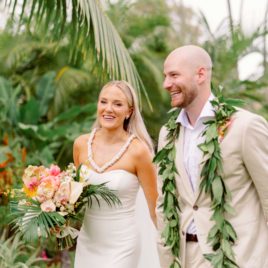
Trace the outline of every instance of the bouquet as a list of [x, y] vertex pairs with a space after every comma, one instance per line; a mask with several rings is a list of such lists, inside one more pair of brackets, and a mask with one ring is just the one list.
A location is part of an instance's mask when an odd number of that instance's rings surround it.
[[22, 178], [23, 182], [23, 189], [14, 189], [11, 195], [12, 200], [11, 205], [12, 213], [15, 218], [12, 222], [16, 230], [22, 233], [25, 240], [31, 242], [44, 238], [57, 237], [58, 245], [61, 250], [72, 246], [79, 231], [70, 225], [71, 219], [77, 219], [77, 215], [85, 205], [91, 206], [92, 198], [102, 198], [110, 205], [120, 204], [120, 201], [112, 190], [109, 190], [104, 183], [97, 185], [90, 185], [86, 180], [87, 172], [81, 172], [80, 166], [77, 170], [73, 163], [68, 165], [67, 169], [62, 171], [57, 165], [52, 165], [48, 168], [41, 166], [28, 166], [25, 170]]

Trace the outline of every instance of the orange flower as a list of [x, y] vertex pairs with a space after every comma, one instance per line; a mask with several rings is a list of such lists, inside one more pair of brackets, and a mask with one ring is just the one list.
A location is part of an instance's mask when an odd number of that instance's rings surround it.
[[5, 133], [3, 139], [3, 143], [4, 145], [8, 145], [9, 141], [8, 139], [8, 135], [9, 134]]
[[22, 163], [23, 162], [27, 162], [26, 161], [27, 152], [25, 147], [24, 146], [21, 150]]
[[14, 159], [15, 159], [11, 153], [6, 153], [7, 160], [3, 161], [5, 162], [0, 163], [0, 168], [6, 168], [7, 164], [14, 161]]
[[233, 121], [233, 119], [231, 118], [229, 119], [227, 119], [223, 124], [218, 127], [218, 138], [219, 142], [222, 142], [227, 131], [230, 127]]
[[36, 196], [37, 188], [38, 187], [32, 188], [27, 188], [24, 184], [23, 189], [24, 193], [25, 191], [26, 196], [31, 197], [31, 198]]

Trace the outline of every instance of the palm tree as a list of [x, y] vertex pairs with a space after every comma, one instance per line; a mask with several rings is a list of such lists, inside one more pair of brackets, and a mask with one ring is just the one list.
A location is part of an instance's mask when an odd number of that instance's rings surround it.
[[209, 37], [203, 45], [212, 57], [212, 60], [214, 64], [213, 69], [213, 87], [220, 84], [224, 85], [224, 93], [230, 97], [235, 98], [241, 98], [245, 100], [247, 108], [261, 114], [268, 119], [267, 98], [265, 93], [267, 90], [266, 88], [268, 83], [266, 78], [263, 78], [256, 81], [251, 81], [250, 78], [242, 81], [239, 80], [238, 71], [238, 61], [254, 52], [262, 53], [260, 46], [261, 39], [267, 35], [267, 32], [263, 26], [263, 24], [258, 27], [255, 31], [250, 34], [246, 34], [243, 30], [242, 25], [242, 19], [241, 17], [238, 23], [234, 23], [232, 18], [231, 5], [230, 1], [227, 2], [229, 9], [228, 22], [227, 24], [225, 18], [219, 25], [216, 31], [213, 33], [210, 28], [205, 16], [201, 13], [204, 25], [209, 35]]
[[[149, 102], [147, 93], [134, 64], [126, 48], [112, 23], [104, 11], [104, 7], [99, 0], [71, 0], [73, 1], [61, 0], [54, 1], [46, 0], [24, 0], [20, 1], [14, 0], [5, 0], [5, 6], [12, 10], [10, 15], [18, 21], [18, 30], [22, 30], [22, 25], [33, 31], [40, 29], [45, 24], [46, 33], [44, 39], [63, 40], [67, 32], [72, 35], [72, 44], [69, 49], [69, 53], [70, 61], [75, 62], [81, 56], [83, 60], [90, 56], [94, 57], [96, 61], [100, 64], [102, 69], [107, 73], [110, 79], [123, 79], [128, 81], [137, 89], [139, 98], [142, 92]], [[30, 19], [25, 19], [26, 14]]]

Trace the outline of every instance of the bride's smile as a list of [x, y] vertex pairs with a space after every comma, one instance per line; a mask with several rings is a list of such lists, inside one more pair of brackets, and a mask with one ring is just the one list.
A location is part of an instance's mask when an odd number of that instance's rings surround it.
[[110, 86], [103, 89], [101, 92], [99, 97], [97, 110], [98, 112], [98, 119], [100, 124], [102, 128], [115, 129], [119, 128], [123, 129], [124, 121], [128, 119], [131, 115], [132, 110], [128, 102], [127, 98], [123, 92], [115, 86]]

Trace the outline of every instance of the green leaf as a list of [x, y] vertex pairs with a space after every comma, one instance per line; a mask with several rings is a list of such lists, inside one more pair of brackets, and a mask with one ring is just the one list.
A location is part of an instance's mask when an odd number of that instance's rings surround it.
[[222, 239], [221, 243], [221, 247], [224, 253], [228, 258], [232, 260], [233, 258], [234, 260], [234, 255], [230, 242], [225, 239]]
[[229, 222], [225, 222], [225, 228], [228, 235], [231, 239], [233, 241], [235, 241], [237, 239], [237, 235], [234, 229], [230, 223]]
[[167, 207], [170, 207], [174, 205], [174, 199], [173, 195], [169, 192], [167, 192]]
[[223, 187], [220, 177], [216, 177], [212, 183], [212, 189], [213, 197], [213, 201], [217, 203], [215, 204], [220, 204], [222, 200], [223, 196]]
[[176, 156], [176, 150], [174, 146], [169, 152], [168, 155], [168, 157], [170, 161], [174, 161], [174, 160]]
[[165, 189], [165, 191], [168, 191], [173, 193], [174, 195], [176, 188], [173, 183], [172, 181], [169, 181], [166, 186]]
[[210, 230], [208, 236], [208, 240], [207, 238], [208, 242], [209, 242], [213, 240], [213, 238], [214, 240], [217, 233], [219, 230], [217, 225], [214, 225]]
[[153, 160], [154, 163], [158, 163], [162, 161], [162, 160], [166, 158], [167, 154], [167, 151], [165, 147], [159, 151], [155, 156]]
[[54, 84], [54, 80], [56, 75], [54, 71], [53, 71], [45, 74], [40, 80], [37, 85], [36, 94], [37, 92], [37, 97], [39, 101], [39, 115], [42, 116], [46, 115], [50, 104], [52, 99], [54, 96], [55, 87]]
[[167, 167], [161, 175], [161, 176], [163, 180], [167, 179], [170, 175], [171, 171], [169, 167]]
[[170, 227], [176, 227], [178, 224], [177, 220], [174, 219], [170, 221], [169, 224]]
[[21, 117], [20, 119], [22, 123], [31, 125], [37, 124], [40, 117], [39, 104], [39, 103], [35, 98], [31, 98], [26, 104], [21, 107]]
[[162, 237], [166, 240], [164, 241], [167, 241], [169, 237], [169, 231], [170, 229], [168, 224], [166, 224], [164, 229], [162, 233]]
[[208, 148], [207, 144], [204, 143], [197, 146], [202, 150], [200, 151], [207, 152], [209, 151]]
[[237, 107], [241, 107], [245, 105], [245, 101], [240, 99], [233, 99], [229, 98], [225, 100], [228, 105], [231, 106]]
[[217, 128], [216, 124], [212, 124], [208, 126], [206, 130], [206, 143], [210, 142], [210, 141], [218, 136]]
[[231, 206], [229, 205], [231, 204], [225, 203], [224, 206], [224, 210], [231, 215], [236, 215], [236, 213], [235, 209]]
[[215, 177], [215, 174], [217, 166], [217, 162], [215, 158], [211, 158], [209, 162], [209, 179], [214, 180], [215, 180], [219, 177]]
[[53, 124], [66, 120], [70, 121], [68, 120], [74, 119], [79, 115], [83, 113], [87, 113], [92, 114], [95, 112], [96, 108], [96, 104], [95, 103], [91, 103], [87, 105], [80, 107], [82, 106], [74, 106], [68, 110], [62, 113], [53, 119]]
[[217, 208], [214, 211], [213, 216], [212, 214], [212, 219], [214, 220], [217, 225], [217, 226], [221, 231], [222, 227], [224, 220], [224, 215], [223, 215], [221, 210]]
[[171, 268], [181, 268], [181, 265], [176, 261], [174, 261], [170, 267]]
[[211, 260], [212, 265], [216, 268], [221, 268], [225, 267], [223, 265], [224, 258], [223, 253], [222, 251], [218, 251], [218, 252], [212, 255]]

